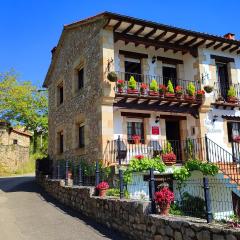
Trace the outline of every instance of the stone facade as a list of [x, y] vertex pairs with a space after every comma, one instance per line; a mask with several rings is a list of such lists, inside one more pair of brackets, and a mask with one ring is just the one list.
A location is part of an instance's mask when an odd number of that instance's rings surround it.
[[191, 218], [181, 217], [165, 216], [149, 214], [150, 206], [150, 202], [146, 201], [141, 201], [111, 198], [100, 198], [94, 195], [94, 187], [66, 187], [63, 182], [56, 180], [48, 180], [47, 177], [38, 173], [36, 179], [37, 181], [49, 194], [62, 203], [103, 224], [110, 228], [118, 230], [123, 236], [123, 238], [129, 237], [130, 239], [147, 240], [153, 239], [156, 240], [240, 240], [240, 231], [237, 229], [230, 228], [225, 225], [215, 224], [208, 224], [203, 220]]

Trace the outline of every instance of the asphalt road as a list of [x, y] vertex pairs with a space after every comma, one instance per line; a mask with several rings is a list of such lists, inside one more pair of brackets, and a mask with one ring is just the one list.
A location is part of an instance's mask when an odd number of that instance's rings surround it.
[[43, 192], [39, 186], [34, 181], [34, 176], [20, 176], [18, 177], [5, 177], [0, 178], [0, 240], [100, 240], [113, 239], [115, 240], [126, 239], [119, 236], [119, 234], [102, 226], [91, 220], [84, 217], [72, 210], [65, 207]]

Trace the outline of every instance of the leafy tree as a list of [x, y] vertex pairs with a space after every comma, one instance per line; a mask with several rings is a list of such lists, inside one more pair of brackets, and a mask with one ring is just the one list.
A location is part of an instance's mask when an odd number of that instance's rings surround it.
[[0, 118], [8, 121], [14, 126], [18, 125], [23, 126], [28, 130], [33, 131], [33, 148], [35, 153], [37, 146], [37, 139], [41, 134], [46, 137], [48, 129], [48, 102], [47, 95], [46, 91], [39, 91], [36, 86], [33, 86], [31, 82], [25, 81], [19, 81], [18, 76], [12, 71], [4, 73], [0, 73]]

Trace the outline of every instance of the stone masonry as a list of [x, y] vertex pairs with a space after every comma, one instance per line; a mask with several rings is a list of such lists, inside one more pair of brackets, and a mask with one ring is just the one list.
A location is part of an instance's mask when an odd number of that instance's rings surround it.
[[47, 177], [38, 173], [36, 179], [39, 184], [52, 196], [65, 205], [70, 207], [75, 210], [111, 228], [118, 230], [123, 236], [125, 240], [127, 235], [130, 239], [146, 240], [154, 239], [152, 240], [240, 240], [240, 230], [227, 227], [226, 225], [214, 224], [208, 224], [204, 221], [191, 218], [171, 216], [165, 216], [149, 214], [150, 202], [146, 201], [141, 201], [111, 198], [110, 197], [100, 198], [94, 195], [94, 187], [68, 187], [64, 186], [64, 182], [57, 180], [48, 180]]

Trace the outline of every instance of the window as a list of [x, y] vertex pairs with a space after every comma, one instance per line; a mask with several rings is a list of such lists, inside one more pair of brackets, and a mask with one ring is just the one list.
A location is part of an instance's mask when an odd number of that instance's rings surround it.
[[58, 136], [59, 134], [58, 138], [59, 136], [59, 153], [63, 153], [64, 149], [64, 140], [63, 131], [62, 131], [60, 132], [59, 132]]
[[234, 137], [239, 136], [240, 136], [240, 122], [227, 122], [228, 139], [229, 143], [230, 142], [232, 141]]
[[85, 145], [85, 138], [84, 129], [84, 125], [80, 125], [79, 128], [79, 148], [83, 148]]
[[169, 80], [171, 80], [172, 83], [174, 88], [176, 87], [177, 83], [177, 73], [176, 66], [174, 65], [165, 64], [162, 69], [163, 75], [163, 84], [167, 86]]
[[64, 96], [63, 87], [63, 83], [61, 83], [58, 87], [58, 103], [61, 104], [63, 103]]
[[141, 119], [135, 119], [133, 120], [128, 120], [127, 123], [127, 132], [128, 142], [130, 143], [134, 143], [133, 136], [136, 135], [140, 136], [141, 139], [140, 140], [141, 143], [144, 143], [144, 127], [143, 120]]
[[141, 78], [141, 63], [140, 59], [126, 59], [125, 62], [125, 80], [127, 81], [129, 80], [131, 76], [135, 76], [134, 77], [137, 82], [141, 82], [142, 81]]
[[84, 68], [80, 68], [82, 69], [78, 70], [78, 85], [77, 86], [78, 90], [84, 87]]
[[13, 139], [13, 144], [18, 144], [18, 140], [17, 139]]

